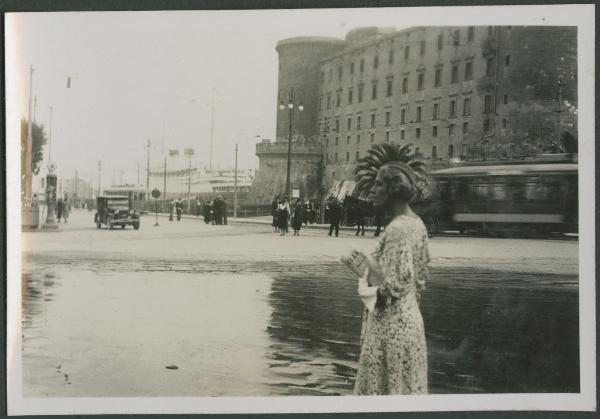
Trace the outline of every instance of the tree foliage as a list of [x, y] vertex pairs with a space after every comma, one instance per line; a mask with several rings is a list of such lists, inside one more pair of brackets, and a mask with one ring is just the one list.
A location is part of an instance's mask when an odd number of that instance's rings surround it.
[[366, 198], [375, 185], [375, 181], [379, 168], [386, 163], [394, 161], [399, 161], [407, 164], [414, 170], [417, 180], [417, 199], [422, 199], [428, 196], [430, 192], [429, 181], [425, 168], [425, 163], [419, 159], [419, 155], [412, 152], [412, 144], [402, 145], [396, 144], [384, 143], [374, 145], [367, 151], [367, 155], [363, 158], [359, 159], [353, 171], [355, 176], [356, 184], [353, 194], [360, 197]]
[[[32, 143], [31, 166], [31, 170], [33, 174], [37, 175], [39, 172], [43, 158], [44, 148], [47, 142], [46, 134], [43, 125], [39, 125], [35, 123], [32, 123]], [[28, 125], [26, 119], [21, 119], [21, 139], [22, 161], [22, 167], [25, 168], [25, 154], [27, 147], [27, 143]]]

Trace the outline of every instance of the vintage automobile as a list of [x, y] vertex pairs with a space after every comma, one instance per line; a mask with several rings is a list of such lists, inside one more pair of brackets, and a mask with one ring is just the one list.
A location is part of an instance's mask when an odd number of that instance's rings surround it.
[[97, 196], [97, 211], [94, 218], [97, 228], [101, 228], [104, 223], [111, 230], [116, 226], [120, 226], [123, 230], [126, 225], [132, 225], [135, 230], [138, 230], [140, 226], [140, 214], [133, 209], [130, 200], [128, 196]]

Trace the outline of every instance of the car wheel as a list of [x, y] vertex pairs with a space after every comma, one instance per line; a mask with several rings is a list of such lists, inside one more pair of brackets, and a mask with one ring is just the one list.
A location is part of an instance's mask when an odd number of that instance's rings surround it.
[[98, 222], [95, 224], [97, 225], [97, 229], [100, 229], [101, 228], [101, 224], [102, 223]]
[[124, 229], [125, 229], [125, 224], [121, 224], [121, 228]]
[[106, 223], [108, 227], [110, 230], [114, 229], [114, 225], [113, 224], [112, 219], [111, 217], [107, 217], [107, 219]]
[[134, 222], [133, 224], [133, 228], [136, 230], [138, 230], [140, 227], [140, 223], [138, 222]]

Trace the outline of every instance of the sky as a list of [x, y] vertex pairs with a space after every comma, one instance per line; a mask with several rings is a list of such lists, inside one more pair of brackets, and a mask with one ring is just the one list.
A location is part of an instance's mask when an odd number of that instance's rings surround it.
[[[139, 164], [142, 180], [146, 169], [147, 152], [146, 143], [150, 140], [151, 167], [159, 164], [169, 149], [195, 148], [193, 164], [208, 166], [211, 123], [211, 105], [214, 101], [213, 167], [234, 167], [235, 143], [239, 144], [238, 168], [253, 169], [259, 167], [254, 147], [259, 137], [274, 139], [276, 126], [278, 62], [275, 47], [279, 40], [297, 36], [327, 36], [343, 38], [350, 29], [363, 26], [390, 26], [399, 29], [416, 25], [487, 24], [515, 23], [515, 14], [508, 11], [504, 15], [476, 12], [478, 8], [353, 9], [222, 11], [88, 12], [8, 14], [6, 44], [12, 44], [16, 56], [7, 58], [7, 66], [13, 66], [19, 115], [28, 117], [29, 67], [34, 66], [32, 93], [36, 99], [35, 120], [49, 130], [52, 105], [51, 159], [57, 164], [59, 177], [74, 177], [76, 169], [81, 179], [97, 179], [98, 160], [102, 161], [103, 178], [110, 180], [111, 176], [128, 183], [136, 183]], [[543, 7], [533, 14], [520, 20], [530, 24], [551, 23], [542, 21]]]

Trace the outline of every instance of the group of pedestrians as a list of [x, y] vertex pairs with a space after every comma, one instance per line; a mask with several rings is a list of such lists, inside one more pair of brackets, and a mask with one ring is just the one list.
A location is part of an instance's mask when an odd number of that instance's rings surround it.
[[299, 236], [302, 225], [307, 223], [312, 220], [311, 216], [311, 212], [314, 212], [312, 205], [307, 202], [303, 203], [300, 199], [296, 199], [290, 204], [287, 196], [278, 196], [272, 203], [272, 215], [273, 219], [272, 224], [274, 230], [282, 235], [282, 236], [289, 232], [290, 223], [294, 233], [293, 236]]
[[220, 195], [212, 200], [207, 201], [199, 205], [202, 209], [202, 213], [205, 224], [220, 225], [227, 225], [227, 218], [228, 208], [227, 199]]
[[[272, 224], [274, 231], [283, 235], [289, 232], [289, 226], [291, 225], [294, 231], [294, 236], [299, 236], [302, 225], [306, 225], [310, 222], [311, 224], [315, 222], [318, 214], [318, 210], [311, 202], [307, 201], [303, 203], [300, 199], [295, 199], [291, 204], [287, 196], [277, 196], [273, 201], [271, 206], [272, 214]], [[330, 195], [325, 202], [324, 215], [326, 220], [329, 224], [329, 230], [328, 235], [338, 237], [344, 211], [342, 203], [334, 196]], [[378, 226], [375, 236], [379, 236], [380, 227]], [[364, 235], [364, 222], [362, 223], [362, 235]]]

